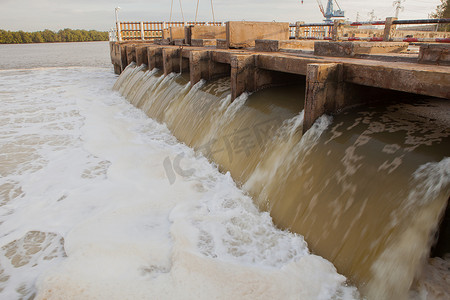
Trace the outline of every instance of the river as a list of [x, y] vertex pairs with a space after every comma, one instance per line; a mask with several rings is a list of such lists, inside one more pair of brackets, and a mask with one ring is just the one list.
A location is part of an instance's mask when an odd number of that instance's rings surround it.
[[[0, 45], [0, 299], [312, 299], [351, 299], [360, 298], [357, 289], [348, 284], [329, 261], [310, 253], [303, 236], [275, 227], [269, 213], [259, 210], [250, 196], [237, 185], [228, 172], [219, 172], [218, 166], [176, 139], [164, 124], [149, 118], [112, 88], [117, 79], [109, 60], [108, 42], [14, 45]], [[194, 170], [187, 177], [176, 172], [181, 163], [183, 170]]]

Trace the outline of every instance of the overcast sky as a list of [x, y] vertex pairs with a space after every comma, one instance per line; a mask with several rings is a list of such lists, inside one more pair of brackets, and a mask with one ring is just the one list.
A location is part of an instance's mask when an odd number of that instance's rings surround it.
[[[125, 21], [168, 21], [170, 16], [171, 0], [61, 0], [0, 0], [0, 29], [34, 31], [46, 29], [57, 30], [65, 28], [84, 29], [109, 30], [114, 23], [114, 8], [120, 5], [119, 19]], [[213, 0], [215, 17], [216, 21], [238, 20], [257, 21], [294, 21], [320, 22], [323, 18], [318, 8], [316, 0], [305, 0], [303, 5], [300, 0]], [[373, 10], [377, 19], [383, 19], [394, 14], [393, 0], [337, 0], [349, 20], [355, 21], [358, 11], [361, 20], [367, 20], [369, 12]], [[399, 19], [408, 19], [427, 18], [429, 13], [434, 11], [440, 0], [407, 0], [403, 2], [404, 10], [399, 14]], [[185, 21], [194, 20], [197, 0], [181, 0]], [[200, 0], [199, 7], [198, 20], [212, 21], [210, 0]], [[173, 0], [173, 13], [172, 20], [182, 20], [180, 9], [180, 0]], [[323, 5], [326, 6], [326, 0], [322, 0]]]

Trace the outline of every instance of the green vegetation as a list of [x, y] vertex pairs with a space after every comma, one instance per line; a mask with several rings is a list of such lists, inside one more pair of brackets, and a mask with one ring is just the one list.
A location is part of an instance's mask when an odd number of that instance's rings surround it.
[[[436, 11], [429, 16], [432, 18], [450, 18], [450, 0], [441, 0], [441, 4], [437, 6]], [[439, 31], [450, 31], [450, 24], [440, 24], [439, 27]]]
[[97, 41], [107, 41], [109, 37], [107, 32], [103, 32], [92, 30], [89, 31], [85, 30], [78, 30], [66, 29], [55, 32], [47, 29], [43, 31], [33, 32], [29, 32], [19, 31], [15, 32], [2, 30], [0, 28], [0, 44], [11, 44], [34, 43], [59, 42], [74, 42]]

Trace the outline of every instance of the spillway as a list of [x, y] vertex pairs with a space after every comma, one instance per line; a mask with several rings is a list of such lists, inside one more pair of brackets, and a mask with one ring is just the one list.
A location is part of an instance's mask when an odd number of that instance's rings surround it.
[[[250, 195], [261, 210], [269, 211], [274, 223], [281, 228], [303, 235], [313, 253], [323, 256], [334, 263], [340, 273], [344, 274], [370, 299], [407, 299], [421, 294], [429, 282], [423, 277], [432, 264], [448, 265], [445, 231], [444, 220], [450, 192], [450, 129], [447, 113], [450, 107], [446, 100], [411, 97], [381, 106], [375, 104], [347, 110], [333, 117], [324, 115], [304, 134], [302, 134], [304, 85], [270, 88], [250, 94], [244, 93], [231, 102], [229, 78], [222, 78], [208, 82], [202, 81], [191, 87], [187, 75], [172, 73], [166, 76], [156, 69], [150, 70], [130, 64], [121, 74], [114, 87], [131, 103], [159, 122], [165, 124], [178, 140], [206, 156], [224, 173], [229, 172], [236, 183]], [[163, 161], [168, 182], [192, 176], [197, 170], [183, 166], [183, 155], [181, 151], [175, 159]], [[439, 294], [439, 283], [434, 282], [434, 288]], [[431, 258], [436, 253], [442, 258]]]

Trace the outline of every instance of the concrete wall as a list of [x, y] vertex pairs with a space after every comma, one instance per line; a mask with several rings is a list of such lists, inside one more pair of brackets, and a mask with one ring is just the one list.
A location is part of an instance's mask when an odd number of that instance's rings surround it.
[[170, 38], [173, 42], [176, 39], [184, 39], [185, 37], [185, 30], [184, 26], [182, 27], [171, 27], [170, 30]]
[[[412, 36], [416, 38], [443, 38], [450, 37], [450, 35], [448, 32], [422, 31], [395, 30], [391, 37], [396, 38], [404, 38], [407, 36]], [[344, 28], [343, 33], [350, 37], [354, 36], [359, 37], [383, 37], [384, 30], [381, 26], [380, 29], [368, 29], [348, 28]]]
[[226, 37], [226, 27], [222, 26], [191, 26], [191, 39], [225, 39]]
[[353, 57], [358, 54], [372, 54], [395, 53], [399, 53], [403, 51], [406, 51], [408, 47], [408, 43], [404, 42], [342, 42], [320, 41], [316, 41], [314, 48], [314, 54], [322, 56], [347, 57]]
[[255, 40], [255, 50], [265, 52], [276, 52], [282, 50], [282, 49], [287, 50], [293, 50], [297, 49], [308, 50], [313, 50], [315, 41], [305, 40]]
[[255, 40], [260, 39], [283, 40], [289, 40], [289, 23], [271, 22], [258, 22], [236, 21], [230, 21], [226, 23], [226, 32], [227, 48], [234, 48], [255, 47]]

